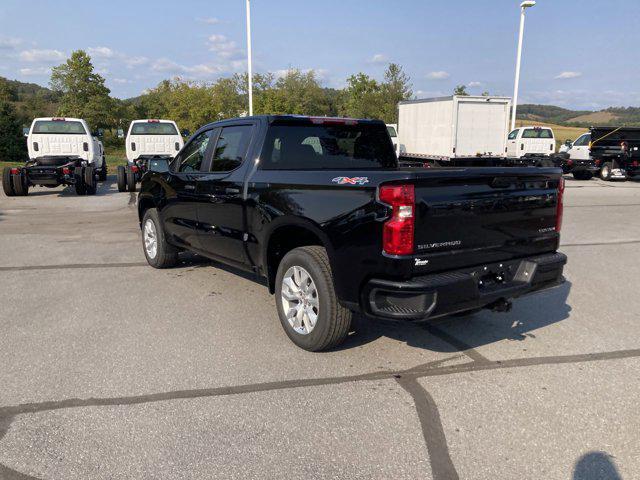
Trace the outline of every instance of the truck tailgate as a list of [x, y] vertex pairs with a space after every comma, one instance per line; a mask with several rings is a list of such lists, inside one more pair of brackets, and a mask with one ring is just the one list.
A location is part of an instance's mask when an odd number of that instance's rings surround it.
[[556, 219], [560, 171], [556, 169], [528, 168], [488, 168], [484, 169], [468, 169], [447, 175], [446, 170], [417, 173], [415, 181], [415, 253], [422, 258], [429, 259], [429, 270], [435, 270], [502, 260], [553, 251], [557, 248], [559, 235], [556, 231]]

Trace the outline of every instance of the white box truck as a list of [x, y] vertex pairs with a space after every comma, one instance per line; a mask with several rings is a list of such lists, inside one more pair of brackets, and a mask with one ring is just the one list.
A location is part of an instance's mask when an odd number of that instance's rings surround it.
[[506, 147], [511, 101], [510, 97], [486, 96], [454, 96], [404, 101], [398, 103], [398, 139], [400, 156], [409, 160], [423, 160], [435, 165], [470, 164], [488, 164], [498, 158], [504, 158]]

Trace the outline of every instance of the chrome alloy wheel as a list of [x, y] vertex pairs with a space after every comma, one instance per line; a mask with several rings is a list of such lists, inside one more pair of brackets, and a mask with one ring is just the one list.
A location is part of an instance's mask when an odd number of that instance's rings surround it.
[[317, 288], [313, 280], [309, 274], [304, 268], [297, 266], [292, 266], [286, 272], [282, 280], [281, 293], [282, 305], [287, 320], [293, 329], [299, 334], [306, 335], [312, 332], [317, 322], [319, 311], [319, 301]]
[[145, 249], [148, 256], [153, 259], [156, 256], [158, 247], [157, 234], [155, 223], [151, 219], [147, 219], [144, 226], [143, 235]]

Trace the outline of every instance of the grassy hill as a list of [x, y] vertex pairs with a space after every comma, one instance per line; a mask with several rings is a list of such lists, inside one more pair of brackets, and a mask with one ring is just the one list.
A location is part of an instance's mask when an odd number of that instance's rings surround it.
[[611, 125], [640, 126], [640, 108], [636, 107], [612, 107], [598, 111], [592, 111], [572, 110], [550, 105], [541, 105], [526, 104], [518, 106], [517, 119], [525, 121], [580, 127], [586, 127], [596, 125]]

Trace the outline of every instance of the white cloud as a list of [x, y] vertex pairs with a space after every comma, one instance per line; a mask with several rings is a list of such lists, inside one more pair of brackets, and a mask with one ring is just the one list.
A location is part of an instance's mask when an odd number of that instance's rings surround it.
[[221, 23], [221, 22], [218, 18], [212, 17], [205, 17], [201, 18], [196, 18], [196, 21], [202, 23], [209, 25], [215, 25]]
[[570, 79], [579, 77], [583, 74], [581, 72], [569, 71], [564, 71], [555, 77], [555, 79]]
[[32, 49], [28, 50], [20, 51], [19, 57], [21, 61], [28, 62], [40, 62], [44, 63], [51, 62], [56, 62], [61, 61], [66, 59], [66, 55], [62, 52], [58, 50], [52, 49]]
[[137, 56], [131, 57], [123, 56], [123, 61], [129, 69], [138, 66], [144, 65], [148, 63], [149, 63], [149, 59], [147, 57], [141, 56]]
[[448, 72], [444, 71], [435, 71], [428, 73], [426, 76], [427, 79], [432, 80], [443, 80], [447, 79], [451, 76]]
[[213, 34], [208, 37], [207, 42], [210, 51], [214, 52], [222, 58], [229, 59], [236, 58], [242, 54], [242, 50], [237, 46], [236, 42], [229, 39], [224, 35], [220, 34]]
[[31, 68], [23, 68], [19, 69], [19, 73], [22, 75], [27, 76], [41, 76], [50, 75], [51, 71], [52, 70], [48, 67], [35, 67]]
[[373, 55], [369, 61], [369, 63], [379, 64], [388, 62], [388, 58], [386, 54], [378, 53]]
[[17, 48], [22, 42], [22, 40], [17, 38], [10, 37], [8, 38], [0, 38], [0, 50], [13, 50]]
[[110, 80], [117, 84], [126, 84], [131, 83], [131, 81], [130, 79], [120, 78], [113, 78]]
[[109, 58], [113, 58], [116, 54], [112, 49], [104, 46], [100, 46], [98, 47], [91, 47], [87, 49], [88, 54], [92, 57], [98, 58], [102, 58], [106, 59]]
[[482, 82], [476, 81], [472, 81], [467, 84], [467, 86], [470, 88], [478, 87], [482, 86]]
[[225, 67], [218, 65], [212, 66], [214, 65], [199, 64], [191, 66], [183, 65], [167, 59], [165, 57], [154, 62], [151, 68], [157, 72], [167, 73], [179, 75], [180, 74], [185, 74], [190, 77], [194, 78], [203, 79], [210, 78], [226, 71]]

